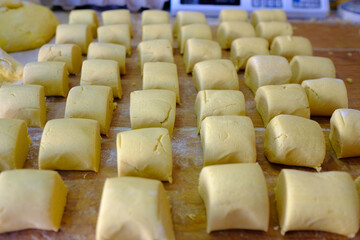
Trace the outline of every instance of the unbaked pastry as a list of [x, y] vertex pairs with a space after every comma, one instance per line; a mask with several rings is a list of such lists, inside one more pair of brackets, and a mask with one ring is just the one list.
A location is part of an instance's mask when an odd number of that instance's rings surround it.
[[257, 24], [255, 29], [257, 37], [261, 37], [266, 39], [271, 43], [275, 37], [280, 36], [292, 36], [293, 34], [293, 30], [291, 24], [288, 22], [261, 22]]
[[206, 24], [190, 24], [181, 27], [177, 38], [178, 47], [180, 50], [180, 54], [184, 53], [186, 43], [188, 39], [203, 39], [212, 40], [212, 35], [211, 28]]
[[274, 55], [278, 55], [282, 56], [286, 58], [290, 61], [295, 56], [311, 56], [313, 55], [313, 51], [311, 43], [308, 38], [297, 36], [276, 36], [272, 42], [270, 50], [270, 54]]
[[174, 23], [174, 35], [176, 38], [179, 32], [180, 32], [180, 28], [183, 26], [191, 24], [207, 24], [206, 18], [204, 14], [202, 12], [188, 11], [179, 11], [176, 13], [176, 17]]
[[79, 46], [80, 47], [83, 54], [87, 54], [89, 44], [92, 42], [93, 38], [90, 26], [85, 24], [61, 24], [57, 26], [56, 32], [55, 43], [58, 44], [75, 44]]
[[162, 24], [169, 24], [169, 14], [167, 11], [151, 9], [150, 10], [146, 10], [141, 13], [141, 25]]
[[233, 22], [238, 21], [243, 22], [247, 22], [248, 18], [248, 13], [246, 10], [234, 9], [222, 9], [219, 14], [219, 24], [223, 22]]
[[223, 22], [221, 23], [220, 23], [217, 29], [217, 40], [222, 48], [223, 49], [230, 49], [233, 40], [237, 39], [238, 38], [255, 37], [255, 32], [254, 28], [250, 23], [246, 22]]
[[133, 36], [133, 28], [132, 24], [130, 11], [127, 9], [118, 9], [114, 10], [111, 10], [103, 11], [101, 14], [104, 26], [105, 25], [124, 24], [128, 24], [129, 28], [129, 33], [132, 38]]
[[98, 42], [103, 43], [111, 43], [123, 45], [126, 47], [127, 56], [131, 57], [131, 38], [130, 34], [129, 25], [127, 24], [116, 24], [112, 25], [106, 25], [102, 26], [97, 29], [98, 38]]
[[95, 10], [89, 9], [82, 9], [80, 10], [74, 10], [70, 11], [69, 18], [69, 24], [87, 24], [91, 29], [92, 34], [95, 39], [97, 36], [98, 20], [97, 13]]
[[286, 14], [283, 10], [279, 9], [274, 9], [276, 10], [257, 10], [252, 12], [250, 19], [251, 24], [255, 27], [256, 27], [259, 22], [287, 22], [287, 18]]

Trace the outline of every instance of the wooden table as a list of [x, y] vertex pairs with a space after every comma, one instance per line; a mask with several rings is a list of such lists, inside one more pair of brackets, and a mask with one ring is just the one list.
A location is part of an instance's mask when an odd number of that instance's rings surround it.
[[[202, 239], [332, 239], [348, 239], [335, 234], [315, 231], [305, 231], [289, 232], [283, 237], [278, 229], [278, 223], [275, 205], [274, 188], [279, 172], [284, 167], [309, 171], [314, 170], [298, 167], [290, 167], [269, 163], [266, 159], [263, 152], [264, 129], [262, 121], [255, 108], [254, 96], [244, 84], [243, 77], [243, 71], [239, 71], [240, 90], [245, 94], [247, 115], [251, 118], [256, 129], [257, 159], [263, 170], [266, 178], [269, 194], [271, 211], [270, 224], [268, 232], [240, 230], [221, 231], [210, 234], [206, 234], [206, 218], [204, 205], [197, 191], [199, 173], [202, 168], [202, 149], [200, 143], [200, 138], [196, 133], [196, 120], [194, 110], [194, 103], [197, 92], [194, 87], [191, 76], [185, 73], [182, 58], [177, 48], [174, 52], [179, 75], [181, 104], [177, 106], [175, 128], [172, 140], [173, 160], [173, 184], [163, 183], [170, 198], [174, 227], [177, 239], [195, 240]], [[129, 96], [132, 91], [142, 89], [141, 76], [137, 64], [136, 47], [140, 40], [140, 20], [139, 15], [133, 15], [135, 26], [135, 36], [132, 41], [132, 57], [126, 59], [127, 74], [121, 77], [124, 94], [122, 100], [116, 100], [118, 107], [115, 111], [109, 136], [102, 138], [101, 164], [99, 173], [74, 171], [59, 171], [68, 188], [68, 196], [60, 231], [56, 232], [36, 230], [27, 230], [4, 234], [0, 234], [0, 239], [94, 239], [98, 212], [103, 185], [106, 178], [117, 176], [116, 150], [115, 145], [117, 133], [130, 129], [129, 110]], [[351, 78], [353, 83], [345, 81], [348, 92], [350, 108], [360, 109], [360, 26], [338, 21], [325, 21], [317, 22], [305, 20], [303, 21], [292, 21], [294, 28], [294, 34], [309, 38], [314, 48], [314, 55], [332, 58], [335, 64], [338, 78], [344, 79]], [[321, 124], [326, 140], [327, 149], [326, 158], [322, 166], [323, 171], [337, 170], [349, 172], [355, 179], [360, 173], [360, 157], [338, 160], [328, 141], [329, 129], [329, 117], [317, 117], [313, 119]], [[38, 153], [42, 130], [38, 128], [29, 128], [29, 132], [32, 142], [25, 168], [38, 168]], [[65, 99], [60, 97], [47, 97], [48, 120], [64, 117]], [[36, 60], [38, 50], [11, 54], [24, 63]], [[79, 76], [72, 76], [70, 81], [71, 87], [79, 85]], [[67, 14], [57, 13], [61, 18], [63, 23], [67, 21]], [[229, 51], [223, 51], [223, 58], [229, 59]], [[215, 40], [216, 26], [212, 26]], [[355, 238], [360, 240], [360, 232]], [[217, 21], [211, 18], [212, 23]]]

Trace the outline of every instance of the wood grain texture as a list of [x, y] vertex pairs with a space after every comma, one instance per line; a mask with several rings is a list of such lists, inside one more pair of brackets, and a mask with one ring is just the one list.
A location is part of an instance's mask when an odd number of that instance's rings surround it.
[[[281, 236], [278, 226], [274, 196], [274, 189], [279, 171], [286, 166], [269, 163], [264, 156], [263, 149], [264, 130], [262, 121], [255, 108], [254, 96], [244, 84], [243, 79], [243, 71], [239, 71], [240, 90], [245, 94], [247, 115], [251, 118], [256, 129], [257, 160], [264, 171], [269, 192], [271, 217], [268, 232], [240, 230], [221, 231], [210, 234], [206, 234], [206, 222], [205, 207], [197, 191], [199, 174], [202, 167], [202, 151], [200, 143], [200, 138], [196, 133], [196, 121], [194, 109], [195, 98], [197, 93], [193, 84], [191, 75], [185, 73], [183, 62], [178, 50], [174, 50], [179, 77], [181, 104], [177, 106], [175, 128], [172, 140], [173, 158], [173, 184], [163, 183], [170, 198], [175, 233], [177, 239], [191, 240], [204, 239], [348, 239], [335, 234], [315, 231], [303, 231], [289, 232], [285, 236]], [[106, 177], [117, 177], [116, 148], [116, 133], [130, 129], [129, 106], [130, 92], [142, 89], [141, 75], [137, 64], [136, 47], [140, 40], [139, 21], [139, 16], [135, 14], [135, 36], [132, 42], [132, 56], [126, 61], [127, 74], [121, 77], [124, 94], [122, 100], [116, 100], [118, 106], [114, 113], [109, 136], [102, 138], [101, 165], [99, 173], [74, 171], [59, 171], [68, 188], [68, 196], [65, 211], [59, 232], [35, 230], [27, 230], [4, 234], [0, 234], [0, 239], [94, 239], [96, 223], [103, 185]], [[360, 44], [359, 25], [315, 23], [297, 21], [293, 24], [295, 28], [295, 35], [309, 37], [315, 49], [314, 55], [329, 57], [334, 61], [338, 77], [343, 79], [352, 78], [352, 83], [346, 82], [350, 108], [360, 109]], [[324, 171], [336, 170], [349, 172], [354, 178], [360, 175], [360, 158], [337, 159], [328, 141], [329, 127], [329, 118], [321, 117], [312, 118], [319, 122], [324, 130], [327, 146], [326, 158], [322, 166]], [[25, 168], [38, 168], [38, 154], [42, 128], [29, 128], [29, 132], [32, 142]], [[65, 98], [47, 97], [48, 120], [64, 117]], [[71, 76], [70, 86], [79, 86], [79, 76]], [[229, 58], [229, 51], [223, 51], [223, 58]], [[311, 171], [311, 169], [296, 167], [289, 168]], [[360, 240], [360, 232], [355, 238]], [[214, 35], [217, 28], [212, 27]], [[30, 59], [37, 58], [31, 55]]]

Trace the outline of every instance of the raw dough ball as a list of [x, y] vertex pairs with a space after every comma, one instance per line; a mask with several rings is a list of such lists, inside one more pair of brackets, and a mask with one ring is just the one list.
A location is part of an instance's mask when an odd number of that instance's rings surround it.
[[234, 9], [222, 9], [219, 14], [219, 24], [223, 22], [247, 22], [248, 18], [248, 12], [244, 10]]
[[51, 10], [43, 6], [25, 2], [21, 7], [12, 9], [7, 9], [0, 14], [0, 47], [8, 52], [14, 52], [38, 48], [50, 40], [55, 33], [56, 27], [59, 23], [58, 20]]
[[146, 41], [158, 39], [168, 39], [172, 46], [173, 44], [173, 39], [172, 28], [171, 24], [149, 24], [151, 25], [146, 25], [142, 26], [142, 41]]
[[228, 49], [231, 47], [232, 41], [238, 38], [255, 37], [255, 32], [254, 28], [250, 23], [246, 22], [224, 22], [220, 23], [217, 29], [217, 41], [223, 49]]
[[203, 120], [200, 133], [203, 153], [204, 166], [217, 164], [234, 163], [241, 163], [256, 162], [256, 151], [255, 130], [252, 122], [250, 118], [245, 116], [209, 116]]
[[3, 82], [7, 82], [20, 81], [22, 78], [24, 66], [19, 62], [0, 48], [0, 88], [3, 83]]
[[0, 175], [0, 209], [2, 209], [0, 216], [0, 233], [30, 229], [36, 229], [58, 231], [60, 227], [62, 217], [66, 203], [67, 193], [67, 189], [63, 181], [58, 173], [54, 171], [43, 171], [32, 169], [23, 169], [19, 170], [4, 171]]
[[273, 41], [271, 45], [270, 53], [273, 55], [278, 55], [282, 56], [286, 58], [290, 61], [294, 56], [311, 56], [313, 55], [313, 51], [311, 43], [308, 39], [303, 37], [297, 36], [277, 36]]
[[204, 202], [206, 207], [207, 223], [207, 233], [218, 230], [237, 229], [259, 230], [266, 231], [268, 230], [270, 212], [268, 194], [266, 182], [262, 169], [257, 163], [240, 163], [236, 164], [230, 164], [210, 166], [204, 167], [200, 173], [199, 186], [199, 193]]
[[261, 22], [257, 24], [255, 29], [257, 37], [261, 37], [266, 39], [271, 43], [275, 37], [280, 36], [290, 36], [293, 34], [293, 30], [291, 24], [287, 22]]
[[212, 40], [212, 35], [210, 27], [206, 24], [191, 24], [183, 26], [182, 26], [179, 33], [178, 34], [177, 43], [178, 41], [178, 47], [180, 50], [180, 54], [183, 54], [187, 40], [192, 38]]
[[98, 21], [97, 14], [95, 10], [83, 9], [81, 10], [72, 10], [69, 15], [69, 24], [87, 24], [91, 29], [92, 34], [95, 39], [97, 36]]
[[169, 14], [167, 11], [157, 10], [151, 9], [153, 10], [146, 10], [142, 12], [141, 17], [141, 25], [161, 24], [169, 24]]
[[98, 42], [103, 43], [111, 43], [118, 44], [122, 45], [126, 47], [127, 55], [127, 56], [131, 56], [131, 38], [130, 34], [129, 25], [127, 24], [117, 24], [113, 25], [108, 25], [102, 26], [97, 29], [98, 38]]
[[323, 132], [319, 124], [315, 121], [298, 116], [288, 115], [277, 115], [269, 123], [266, 128], [264, 144], [264, 151], [265, 155], [270, 162], [288, 165], [309, 167], [314, 168], [319, 172], [321, 169], [321, 165], [324, 160], [326, 152], [326, 145]]
[[56, 33], [55, 43], [58, 44], [75, 44], [79, 46], [80, 47], [83, 54], [87, 54], [89, 44], [91, 43], [93, 39], [91, 30], [90, 26], [89, 26], [85, 24], [61, 24], [57, 26]]
[[256, 27], [259, 22], [287, 22], [287, 18], [286, 14], [283, 10], [277, 9], [273, 10], [257, 10], [252, 12], [250, 21], [253, 26]]
[[176, 37], [179, 32], [180, 32], [180, 28], [183, 26], [191, 24], [207, 24], [205, 15], [204, 14], [200, 12], [186, 11], [179, 11], [176, 13], [176, 17], [174, 23], [174, 36]]
[[301, 171], [297, 170], [283, 169], [280, 173], [275, 190], [275, 195], [282, 236], [288, 231], [299, 230], [312, 230], [325, 231], [344, 235], [351, 238], [355, 236], [359, 229], [359, 199], [354, 182], [349, 174], [345, 172], [327, 172], [317, 173]]
[[128, 24], [129, 28], [129, 33], [132, 38], [133, 36], [133, 30], [131, 18], [130, 11], [126, 9], [119, 9], [117, 10], [111, 10], [103, 11], [101, 15], [102, 15], [103, 24], [105, 25], [124, 24]]

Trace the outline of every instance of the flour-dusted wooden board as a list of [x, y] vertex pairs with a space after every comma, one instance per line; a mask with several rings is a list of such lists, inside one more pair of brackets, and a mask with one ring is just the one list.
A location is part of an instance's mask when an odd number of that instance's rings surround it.
[[[172, 140], [173, 156], [173, 184], [165, 183], [165, 187], [171, 201], [174, 227], [177, 239], [191, 240], [206, 239], [341, 239], [348, 239], [335, 234], [312, 231], [303, 231], [291, 232], [282, 237], [278, 229], [278, 223], [275, 206], [274, 189], [279, 172], [284, 166], [269, 163], [263, 153], [263, 141], [265, 131], [260, 117], [255, 108], [254, 96], [248, 88], [243, 84], [243, 72], [239, 72], [240, 90], [245, 94], [247, 115], [251, 118], [256, 128], [256, 137], [258, 161], [264, 171], [268, 186], [271, 210], [270, 228], [268, 232], [240, 230], [221, 231], [210, 234], [206, 234], [206, 220], [205, 209], [197, 190], [199, 173], [202, 167], [202, 151], [200, 143], [200, 138], [196, 133], [196, 123], [194, 109], [195, 98], [197, 93], [194, 87], [191, 75], [185, 74], [183, 60], [176, 48], [174, 52], [179, 76], [181, 104], [177, 105], [175, 129]], [[36, 230], [27, 230], [5, 234], [0, 234], [0, 239], [94, 239], [97, 218], [103, 185], [106, 177], [117, 177], [116, 148], [116, 133], [123, 131], [130, 130], [129, 107], [130, 92], [142, 89], [141, 75], [137, 65], [136, 47], [140, 40], [140, 15], [133, 15], [135, 26], [135, 36], [132, 42], [133, 49], [131, 58], [127, 58], [127, 74], [122, 77], [124, 96], [122, 100], [116, 100], [118, 107], [115, 111], [109, 136], [102, 139], [101, 163], [99, 173], [70, 171], [59, 171], [68, 188], [68, 197], [60, 231], [56, 232]], [[335, 64], [338, 77], [343, 79], [352, 78], [352, 83], [346, 82], [350, 108], [360, 109], [360, 26], [340, 23], [314, 23], [306, 21], [297, 21], [292, 24], [295, 28], [295, 35], [300, 35], [310, 38], [315, 50], [313, 54], [331, 58]], [[337, 160], [328, 140], [329, 130], [329, 118], [312, 118], [319, 122], [323, 128], [327, 143], [327, 152], [322, 171], [336, 170], [349, 172], [354, 178], [360, 175], [360, 158], [353, 158], [341, 160]], [[29, 128], [29, 133], [32, 139], [29, 155], [24, 168], [38, 168], [38, 153], [42, 130], [38, 128]], [[49, 97], [47, 101], [48, 111], [48, 120], [64, 117], [65, 98]], [[12, 54], [24, 63], [36, 60], [38, 50]], [[79, 85], [79, 76], [71, 77], [71, 86]], [[229, 58], [229, 51], [223, 51], [223, 58]], [[314, 171], [310, 169], [293, 167], [291, 168]], [[212, 29], [215, 37], [216, 29], [213, 25]], [[360, 240], [360, 232], [355, 238]]]

